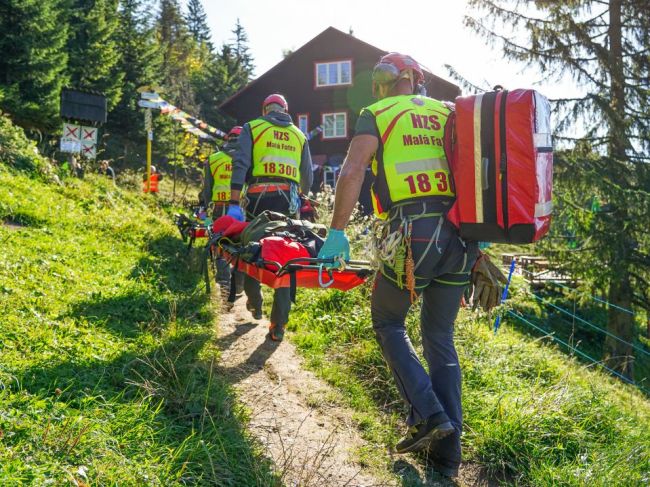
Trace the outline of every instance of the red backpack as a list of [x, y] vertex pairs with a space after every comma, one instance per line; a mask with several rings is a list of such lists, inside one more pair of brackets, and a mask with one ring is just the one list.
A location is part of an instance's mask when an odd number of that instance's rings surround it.
[[462, 238], [495, 243], [531, 243], [543, 237], [549, 231], [552, 209], [552, 168], [553, 164], [550, 119], [550, 104], [544, 96], [533, 90], [519, 89], [511, 91], [497, 91], [471, 96], [455, 98], [455, 139], [451, 163], [456, 192], [456, 200], [447, 217], [458, 228]]

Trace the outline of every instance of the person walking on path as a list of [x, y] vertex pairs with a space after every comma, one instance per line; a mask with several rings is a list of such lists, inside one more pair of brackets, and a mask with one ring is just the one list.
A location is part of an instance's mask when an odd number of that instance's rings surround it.
[[[382, 57], [373, 70], [373, 93], [378, 101], [362, 110], [336, 188], [334, 212], [328, 237], [319, 254], [323, 258], [339, 257], [349, 260], [349, 243], [344, 231], [358, 199], [367, 168], [370, 164], [376, 178], [371, 191], [375, 215], [384, 220], [383, 229], [376, 245], [381, 264], [371, 296], [372, 325], [384, 357], [392, 373], [401, 396], [409, 408], [407, 420], [408, 433], [395, 447], [398, 453], [428, 450], [430, 464], [444, 475], [453, 476], [457, 474], [461, 459], [462, 408], [461, 403], [461, 372], [454, 344], [454, 324], [465, 288], [470, 282], [470, 273], [479, 254], [477, 242], [463, 240], [445, 217], [455, 197], [445, 149], [445, 129], [451, 110], [445, 103], [423, 95], [424, 72], [410, 56], [391, 53]], [[420, 325], [424, 357], [428, 365], [428, 372], [418, 358], [405, 328], [405, 319], [410, 308], [420, 296], [422, 300]]]
[[[263, 101], [261, 117], [247, 123], [243, 126], [238, 142], [238, 147], [233, 158], [233, 170], [231, 184], [231, 199], [227, 214], [243, 221], [242, 203], [248, 220], [253, 219], [265, 210], [271, 210], [296, 218], [300, 209], [300, 193], [308, 194], [313, 178], [311, 156], [305, 135], [293, 124], [286, 99], [281, 94], [271, 94]], [[291, 306], [290, 292], [289, 288], [275, 289], [269, 334], [270, 338], [275, 341], [282, 341]], [[263, 301], [259, 282], [246, 275], [244, 287], [248, 300], [247, 307], [252, 313], [255, 319], [261, 319]], [[246, 189], [243, 201], [239, 201], [245, 184]]]
[[[237, 141], [242, 129], [242, 126], [234, 126], [228, 133], [224, 144], [220, 150], [210, 155], [204, 166], [204, 184], [202, 194], [202, 200], [211, 219], [215, 220], [227, 214], [230, 198], [230, 190], [232, 171], [232, 158], [237, 146]], [[238, 294], [242, 292], [244, 278], [242, 273], [236, 271], [231, 272], [230, 264], [222, 257], [218, 256], [216, 261], [217, 281], [226, 310], [231, 310]]]

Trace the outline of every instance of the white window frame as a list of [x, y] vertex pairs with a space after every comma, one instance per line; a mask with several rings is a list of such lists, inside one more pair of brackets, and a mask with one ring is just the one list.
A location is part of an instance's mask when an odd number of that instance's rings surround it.
[[[348, 115], [347, 111], [340, 111], [338, 112], [330, 112], [322, 113], [321, 120], [322, 125], [323, 129], [322, 134], [322, 140], [344, 139], [348, 137]], [[344, 129], [343, 134], [336, 134], [336, 120], [338, 115], [342, 115], [344, 118]], [[332, 135], [327, 135], [327, 125], [325, 120], [327, 116], [334, 116], [333, 122], [334, 132]]]
[[[345, 86], [352, 85], [353, 75], [353, 64], [352, 59], [342, 59], [344, 60], [317, 62], [315, 64], [315, 82], [314, 84], [316, 88], [328, 87]], [[349, 64], [349, 80], [344, 82], [342, 79], [343, 75], [342, 64]], [[320, 83], [319, 74], [319, 66], [326, 66], [326, 79], [324, 83]], [[330, 80], [330, 72], [332, 69], [336, 69], [336, 75], [337, 81], [333, 83]]]
[[[306, 135], [308, 134], [309, 130], [309, 114], [307, 113], [300, 113], [298, 114], [297, 115], [297, 125], [300, 130]], [[305, 126], [304, 131], [301, 125], [301, 120], [305, 120]]]

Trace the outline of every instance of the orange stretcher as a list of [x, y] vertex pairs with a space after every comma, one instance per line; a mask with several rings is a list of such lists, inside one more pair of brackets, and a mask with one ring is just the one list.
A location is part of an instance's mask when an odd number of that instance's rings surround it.
[[224, 256], [235, 268], [263, 284], [274, 289], [290, 287], [292, 300], [294, 300], [296, 288], [328, 288], [348, 291], [364, 283], [374, 273], [368, 261], [347, 261], [343, 269], [333, 268], [328, 268], [328, 264], [337, 264], [337, 260], [333, 258], [324, 259], [303, 257], [290, 260], [283, 264], [271, 261], [259, 261], [255, 263], [247, 262], [239, 257], [239, 250], [235, 244], [219, 241], [227, 239], [218, 239], [216, 244]]

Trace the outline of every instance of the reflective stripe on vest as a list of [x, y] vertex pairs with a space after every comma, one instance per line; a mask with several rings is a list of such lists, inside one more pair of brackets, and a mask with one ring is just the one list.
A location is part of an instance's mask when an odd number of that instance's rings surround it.
[[303, 133], [293, 125], [283, 127], [275, 125], [265, 120], [259, 119], [249, 123], [253, 140], [252, 171], [252, 177], [264, 177], [283, 178], [300, 183], [300, 163], [302, 156], [302, 152], [306, 139]]
[[372, 164], [373, 173], [378, 177], [373, 185], [373, 202], [377, 216], [383, 217], [395, 203], [438, 196], [453, 197], [454, 193], [451, 183], [450, 172], [444, 149], [444, 129], [450, 110], [442, 103], [434, 99], [417, 95], [402, 95], [383, 99], [367, 108], [375, 117], [380, 139], [380, 145]]
[[230, 200], [230, 185], [232, 173], [232, 156], [225, 152], [218, 152], [211, 155], [209, 158], [210, 171], [213, 178], [212, 195], [211, 197], [213, 202], [226, 202]]

